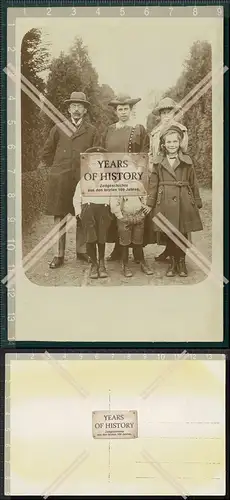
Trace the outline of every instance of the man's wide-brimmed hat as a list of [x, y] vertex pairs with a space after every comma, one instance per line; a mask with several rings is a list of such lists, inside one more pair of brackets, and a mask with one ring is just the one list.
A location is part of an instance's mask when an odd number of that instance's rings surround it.
[[142, 99], [140, 98], [132, 98], [128, 95], [124, 94], [119, 94], [116, 98], [110, 101], [109, 104], [111, 106], [116, 107], [119, 105], [127, 105], [127, 104], [132, 106], [134, 105]]
[[87, 107], [89, 107], [91, 102], [87, 101], [85, 93], [81, 92], [77, 92], [75, 91], [71, 93], [70, 98], [64, 101], [66, 103], [81, 103]]
[[181, 106], [180, 106], [172, 99], [168, 97], [162, 99], [153, 111], [153, 112], [157, 114], [161, 111], [165, 109], [178, 111], [179, 110], [181, 109]]

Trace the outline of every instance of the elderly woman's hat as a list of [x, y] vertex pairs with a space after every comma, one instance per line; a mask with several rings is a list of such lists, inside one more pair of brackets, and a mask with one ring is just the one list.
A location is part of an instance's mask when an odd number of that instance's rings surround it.
[[181, 106], [180, 106], [172, 99], [168, 97], [162, 99], [153, 111], [154, 113], [159, 114], [160, 112], [161, 111], [166, 109], [170, 110], [174, 110], [177, 111], [181, 109]]
[[119, 105], [128, 105], [132, 106], [134, 105], [142, 99], [140, 98], [132, 98], [128, 95], [124, 94], [119, 94], [116, 98], [110, 101], [109, 104], [111, 106], [116, 107]]
[[75, 91], [71, 93], [70, 98], [65, 100], [64, 102], [67, 103], [80, 103], [88, 107], [90, 106], [90, 102], [88, 100], [87, 102], [86, 95], [82, 92], [77, 92]]

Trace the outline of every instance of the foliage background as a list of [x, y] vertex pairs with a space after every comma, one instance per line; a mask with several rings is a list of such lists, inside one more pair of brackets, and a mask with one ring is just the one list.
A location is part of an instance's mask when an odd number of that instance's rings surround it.
[[[200, 184], [207, 186], [211, 186], [212, 180], [212, 92], [211, 88], [185, 113], [183, 122], [188, 129], [189, 143], [188, 152], [193, 159], [196, 167], [196, 171]], [[184, 71], [174, 87], [166, 93], [171, 97], [177, 101], [179, 101], [193, 89], [212, 69], [212, 60], [211, 47], [208, 42], [201, 42], [197, 41], [192, 46], [189, 58], [184, 62]]]

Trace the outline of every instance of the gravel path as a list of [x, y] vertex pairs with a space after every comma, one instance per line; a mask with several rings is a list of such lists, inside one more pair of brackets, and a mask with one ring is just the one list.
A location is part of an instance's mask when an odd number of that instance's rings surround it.
[[[26, 273], [27, 276], [33, 283], [44, 286], [121, 286], [160, 285], [195, 284], [205, 279], [205, 273], [195, 265], [192, 261], [188, 259], [187, 264], [189, 274], [187, 278], [167, 278], [165, 274], [168, 264], [155, 262], [155, 258], [164, 248], [156, 245], [148, 245], [145, 249], [145, 254], [147, 262], [153, 268], [154, 272], [153, 276], [147, 276], [142, 273], [139, 266], [130, 257], [130, 267], [133, 272], [133, 278], [126, 278], [122, 275], [120, 262], [106, 264], [110, 276], [106, 279], [89, 280], [89, 265], [75, 260], [75, 229], [73, 226], [68, 233], [67, 238], [67, 245], [65, 265], [61, 268], [54, 270], [49, 269], [49, 263], [52, 259], [54, 254], [54, 249], [52, 248], [34, 265]], [[193, 233], [192, 238], [193, 243], [197, 248], [206, 258], [211, 259], [212, 231], [212, 193], [210, 189], [200, 189], [203, 202], [203, 207], [201, 211], [201, 216], [204, 227], [204, 231]], [[43, 215], [33, 226], [23, 239], [23, 256], [25, 257], [45, 236], [53, 227], [53, 218]], [[108, 244], [106, 247], [106, 256], [110, 253], [114, 245]]]

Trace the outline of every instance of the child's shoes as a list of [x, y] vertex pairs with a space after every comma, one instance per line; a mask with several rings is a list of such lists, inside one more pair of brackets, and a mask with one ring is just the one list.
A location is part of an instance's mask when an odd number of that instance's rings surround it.
[[178, 272], [179, 276], [182, 277], [187, 277], [188, 275], [187, 266], [186, 268], [185, 258], [183, 257], [181, 257], [178, 262], [177, 264]]
[[144, 274], [149, 275], [153, 275], [153, 270], [149, 267], [145, 261], [143, 261], [140, 263], [141, 269], [142, 270]]
[[166, 274], [167, 277], [172, 277], [176, 276], [177, 272], [177, 262], [174, 256], [171, 256], [170, 259], [170, 263], [167, 271]]
[[99, 265], [98, 272], [100, 278], [107, 278], [108, 276], [107, 269], [106, 271], [104, 260], [100, 260], [102, 261], [99, 261]]
[[93, 279], [97, 279], [99, 277], [98, 268], [97, 264], [96, 263], [92, 263], [91, 265], [90, 274], [90, 278]]
[[133, 276], [132, 272], [128, 266], [127, 264], [123, 264], [123, 272], [124, 276], [128, 278]]

